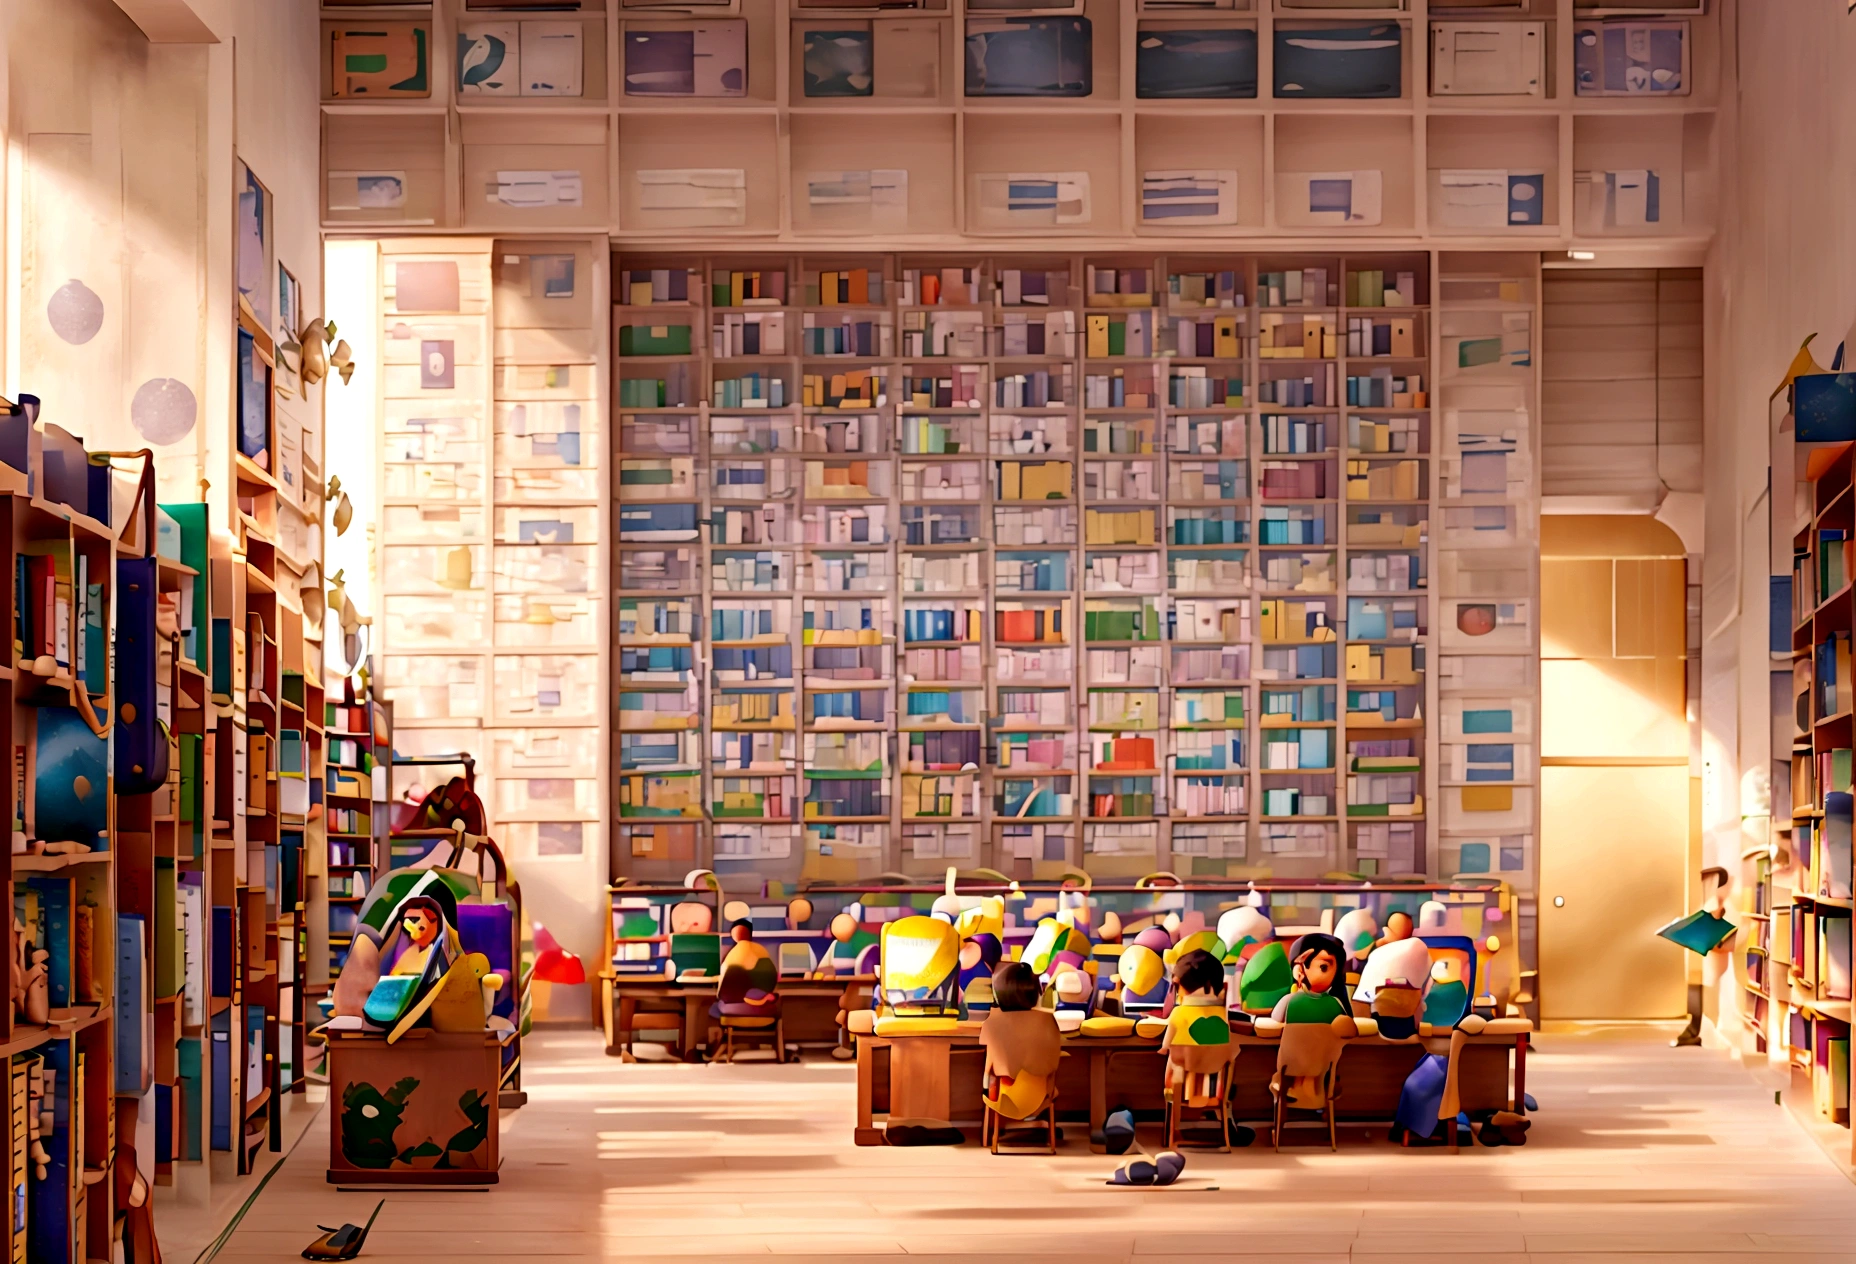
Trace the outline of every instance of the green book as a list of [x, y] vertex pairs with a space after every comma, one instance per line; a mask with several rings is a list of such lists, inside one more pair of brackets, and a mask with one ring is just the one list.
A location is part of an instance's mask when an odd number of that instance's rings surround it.
[[627, 325], [620, 328], [620, 355], [691, 355], [691, 331], [689, 325]]
[[1109, 321], [1108, 326], [1108, 353], [1112, 356], [1122, 356], [1126, 354], [1126, 321]]
[[1705, 956], [1733, 934], [1734, 924], [1703, 909], [1680, 918], [1659, 929], [1657, 934], [1699, 955]]

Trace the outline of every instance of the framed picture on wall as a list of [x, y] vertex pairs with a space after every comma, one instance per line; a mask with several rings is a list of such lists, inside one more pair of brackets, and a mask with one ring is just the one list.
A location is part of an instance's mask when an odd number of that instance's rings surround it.
[[272, 198], [268, 191], [241, 160], [235, 160], [235, 188], [237, 192], [235, 239], [235, 263], [240, 307], [264, 330], [272, 329], [273, 303], [270, 282], [273, 272]]
[[268, 471], [273, 467], [271, 449], [272, 397], [272, 369], [267, 338], [241, 324], [238, 331], [237, 426], [238, 451], [261, 469]]
[[301, 377], [301, 351], [291, 352], [287, 348], [295, 344], [302, 326], [299, 282], [287, 268], [280, 264], [277, 268], [278, 282], [278, 297], [276, 329], [276, 367], [275, 382], [278, 390], [287, 395], [299, 395], [308, 398]]

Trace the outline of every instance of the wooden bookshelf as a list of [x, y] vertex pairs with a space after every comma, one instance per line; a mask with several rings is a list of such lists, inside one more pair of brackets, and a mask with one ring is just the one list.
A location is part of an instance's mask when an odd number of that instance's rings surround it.
[[1805, 1118], [1850, 1128], [1851, 927], [1849, 810], [1851, 785], [1851, 602], [1849, 541], [1856, 523], [1852, 446], [1843, 443], [1798, 446], [1800, 483], [1791, 542], [1791, 680], [1782, 695], [1793, 702], [1789, 724], [1775, 724], [1773, 733], [1789, 735], [1790, 775], [1774, 787], [1785, 796], [1772, 804], [1777, 843], [1766, 856], [1750, 856], [1758, 883], [1745, 941], [1745, 1012], [1750, 1013], [1759, 1045], [1791, 1069], [1788, 1103]]
[[[1428, 678], [1434, 639], [1431, 540], [1439, 493], [1431, 388], [1438, 325], [1431, 254], [1163, 255], [719, 255], [615, 254], [615, 441], [616, 872], [650, 881], [709, 866], [732, 886], [933, 874], [950, 864], [1045, 879], [1079, 868], [1110, 879], [1169, 869], [1209, 876], [1426, 872], [1436, 752]], [[819, 302], [821, 279], [862, 270], [855, 302]], [[849, 321], [854, 355], [817, 354]], [[731, 341], [752, 321], [781, 348]], [[766, 299], [735, 288], [735, 273], [760, 273]], [[734, 408], [736, 383], [766, 406]], [[1044, 278], [1048, 304], [1020, 301]], [[846, 779], [884, 790], [846, 794]], [[1026, 318], [1045, 342], [1027, 349]], [[859, 395], [857, 373], [882, 384]]]
[[[1297, 175], [1352, 169], [1381, 173], [1377, 221], [1339, 229], [1368, 247], [1419, 240], [1501, 249], [1704, 244], [1713, 232], [1714, 208], [1699, 179], [1713, 170], [1724, 55], [1718, 6], [1679, 17], [1689, 25], [1686, 92], [1634, 97], [1583, 95], [1575, 77], [1575, 32], [1590, 8], [1573, 0], [1532, 0], [1483, 10], [1418, 0], [1347, 7], [1253, 0], [1193, 9], [1129, 0], [1089, 0], [1038, 12], [1075, 13], [1092, 23], [1091, 92], [1078, 98], [967, 96], [963, 76], [967, 23], [1004, 14], [960, 3], [808, 9], [796, 0], [743, 0], [725, 10], [633, 9], [617, 0], [579, 0], [577, 8], [544, 16], [580, 28], [582, 89], [578, 96], [497, 95], [461, 88], [456, 55], [434, 55], [426, 94], [370, 98], [337, 98], [327, 67], [332, 31], [357, 19], [355, 8], [323, 8], [323, 166], [342, 174], [323, 197], [323, 227], [336, 231], [611, 232], [632, 243], [691, 240], [690, 217], [648, 206], [638, 173], [684, 167], [739, 170], [746, 191], [737, 221], [699, 227], [703, 236], [802, 247], [808, 242], [991, 250], [1002, 235], [1032, 242], [1065, 237], [1078, 249], [1118, 249], [1137, 237], [1169, 250], [1233, 239], [1311, 239], [1336, 231], [1289, 212]], [[1291, 30], [1372, 24], [1395, 27], [1403, 48], [1398, 92], [1386, 98], [1306, 99], [1276, 88], [1277, 37]], [[627, 93], [626, 37], [692, 23], [743, 22], [746, 77], [740, 96], [708, 97]], [[1143, 96], [1139, 61], [1146, 34], [1212, 28], [1255, 35], [1257, 91], [1237, 98]], [[1511, 95], [1451, 95], [1434, 76], [1434, 24], [1534, 24], [1542, 50], [1538, 91]], [[977, 191], [979, 174], [1047, 171], [1056, 166], [1088, 176], [1090, 211], [1084, 222], [1025, 227], [999, 221]], [[1538, 176], [1541, 222], [1462, 228], [1448, 209], [1444, 172], [1493, 169]], [[883, 73], [869, 96], [807, 96], [803, 50], [807, 31], [857, 29], [871, 21]], [[1231, 170], [1234, 223], [1197, 227], [1141, 217], [1141, 187], [1147, 171]], [[906, 208], [855, 210], [809, 194], [811, 177], [848, 169], [906, 172]], [[1606, 217], [1605, 172], [1651, 170], [1659, 175], [1660, 221], [1636, 226]], [[466, 12], [462, 0], [395, 6], [391, 18], [424, 26], [431, 50], [453, 50], [463, 29], [521, 14]], [[500, 171], [539, 168], [578, 173], [579, 192], [529, 202], [499, 195]], [[395, 199], [357, 197], [353, 175], [388, 171], [404, 185]]]

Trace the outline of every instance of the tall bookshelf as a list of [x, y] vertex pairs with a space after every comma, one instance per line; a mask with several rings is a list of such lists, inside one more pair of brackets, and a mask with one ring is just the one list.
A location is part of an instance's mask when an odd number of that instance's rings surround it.
[[1430, 539], [1436, 496], [1430, 399], [1436, 337], [1429, 255], [713, 255], [618, 252], [614, 257], [615, 801], [620, 872], [668, 878], [698, 864], [739, 885], [990, 867], [1016, 877], [1134, 876], [1160, 869], [1218, 875], [1424, 872], [1434, 859], [1426, 809], [1436, 772], [1427, 680], [1433, 643]]
[[372, 682], [366, 673], [358, 672], [342, 678], [323, 706], [327, 749], [324, 798], [326, 864], [320, 923], [326, 930], [319, 982], [325, 985], [338, 974], [350, 943], [361, 905], [376, 879], [386, 871], [387, 805], [383, 799], [390, 776], [375, 776], [375, 768], [391, 765], [391, 732], [389, 707], [376, 698]]
[[[1653, 5], [1607, 7], [1599, 0], [1396, 1], [1347, 5], [1281, 0], [1209, 0], [1204, 5], [1085, 0], [1032, 11], [1086, 17], [1092, 25], [1089, 93], [1073, 98], [967, 96], [963, 76], [966, 25], [1027, 10], [949, 0], [859, 8], [785, 0], [742, 0], [730, 6], [566, 0], [541, 17], [572, 25], [582, 44], [578, 95], [502, 95], [459, 85], [458, 35], [525, 15], [437, 2], [323, 7], [322, 140], [329, 183], [322, 220], [329, 231], [612, 232], [632, 242], [730, 238], [802, 248], [809, 240], [985, 250], [1002, 235], [1033, 244], [1065, 237], [1082, 249], [1119, 249], [1138, 236], [1179, 248], [1238, 238], [1317, 237], [1333, 231], [1290, 209], [1297, 175], [1355, 169], [1380, 172], [1378, 222], [1351, 227], [1375, 245], [1424, 239], [1493, 248], [1704, 243], [1712, 232], [1716, 109], [1733, 81], [1719, 4], [1674, 0], [1661, 8], [1690, 25], [1686, 91], [1643, 98], [1581, 94], [1574, 71], [1577, 23], [1620, 8], [1660, 17]], [[1277, 39], [1286, 32], [1372, 24], [1394, 27], [1402, 45], [1398, 90], [1386, 96], [1314, 101], [1276, 84]], [[745, 80], [737, 96], [698, 97], [627, 91], [627, 38], [691, 23], [742, 22]], [[1432, 22], [1538, 23], [1541, 74], [1535, 88], [1503, 96], [1451, 95], [1434, 81]], [[1144, 95], [1139, 61], [1145, 36], [1206, 28], [1255, 36], [1257, 75], [1252, 95], [1221, 99]], [[399, 96], [342, 97], [328, 65], [332, 34], [357, 19], [416, 23], [434, 51], [427, 86]], [[1037, 227], [1003, 221], [981, 194], [978, 175], [1050, 170], [1054, 154], [1089, 181], [1088, 214]], [[1494, 169], [1539, 176], [1541, 222], [1462, 228], [1446, 208], [1444, 172]], [[1189, 228], [1141, 216], [1141, 186], [1148, 171], [1232, 170], [1234, 223]], [[872, 26], [877, 77], [869, 96], [808, 95], [804, 64], [808, 32], [864, 29]], [[740, 213], [695, 224], [688, 212], [654, 207], [639, 174], [684, 166], [740, 172]], [[1660, 220], [1635, 227], [1608, 221], [1591, 177], [1623, 169], [1658, 172]], [[847, 170], [906, 173], [905, 207], [855, 206], [810, 191], [813, 178]], [[502, 172], [540, 167], [577, 176], [577, 189], [533, 199], [503, 194]], [[361, 198], [352, 177], [375, 171], [397, 177], [397, 197]]]
[[1791, 1072], [1790, 1102], [1800, 1115], [1839, 1127], [1849, 1145], [1852, 914], [1850, 818], [1853, 701], [1850, 644], [1852, 620], [1850, 539], [1856, 522], [1850, 445], [1819, 445], [1807, 452], [1801, 448], [1803, 483], [1792, 534], [1791, 699], [1789, 830], [1761, 868], [1749, 940], [1759, 959], [1745, 975], [1753, 1012], [1773, 1053], [1781, 1052]]

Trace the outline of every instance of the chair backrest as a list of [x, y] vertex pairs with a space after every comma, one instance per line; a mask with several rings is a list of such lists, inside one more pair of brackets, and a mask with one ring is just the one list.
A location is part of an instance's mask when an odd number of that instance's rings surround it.
[[1452, 1027], [1468, 1013], [1475, 993], [1477, 956], [1473, 941], [1465, 936], [1420, 933], [1419, 938], [1424, 942], [1430, 956], [1432, 981], [1425, 999], [1423, 1021], [1439, 1028]]
[[1280, 1073], [1301, 1077], [1320, 1077], [1337, 1063], [1345, 1047], [1345, 1039], [1330, 1024], [1298, 1023], [1283, 1026], [1278, 1049], [1277, 1066]]
[[936, 1016], [954, 1007], [959, 958], [959, 936], [950, 922], [927, 916], [910, 916], [885, 924], [881, 940], [879, 995], [894, 1011]]

